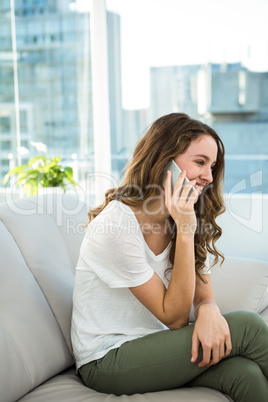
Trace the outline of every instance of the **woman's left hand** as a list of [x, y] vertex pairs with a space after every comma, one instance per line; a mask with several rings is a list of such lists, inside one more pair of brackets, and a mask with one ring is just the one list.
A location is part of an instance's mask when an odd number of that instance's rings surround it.
[[201, 344], [203, 351], [203, 358], [201, 362], [199, 362], [198, 367], [210, 366], [218, 363], [220, 360], [229, 355], [232, 349], [231, 337], [229, 327], [227, 322], [221, 314], [217, 305], [213, 303], [201, 304], [198, 310], [198, 314], [192, 338], [192, 357], [191, 362], [195, 362], [198, 357], [199, 346]]

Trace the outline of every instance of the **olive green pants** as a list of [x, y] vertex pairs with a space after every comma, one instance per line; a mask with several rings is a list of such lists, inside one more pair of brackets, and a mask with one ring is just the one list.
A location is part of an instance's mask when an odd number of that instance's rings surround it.
[[178, 388], [184, 386], [190, 387], [194, 386], [209, 387], [227, 394], [236, 402], [268, 402], [268, 327], [260, 316], [254, 313], [244, 311], [228, 313], [224, 315], [229, 325], [232, 341], [232, 351], [230, 355], [214, 366], [198, 368], [198, 364], [202, 359], [202, 349], [200, 345], [199, 356], [197, 362], [191, 363], [192, 336], [194, 325], [190, 325], [181, 329], [161, 331], [125, 343], [118, 348], [110, 351], [102, 358], [89, 363], [80, 368], [79, 372], [85, 385], [100, 392], [118, 395], [151, 392]]

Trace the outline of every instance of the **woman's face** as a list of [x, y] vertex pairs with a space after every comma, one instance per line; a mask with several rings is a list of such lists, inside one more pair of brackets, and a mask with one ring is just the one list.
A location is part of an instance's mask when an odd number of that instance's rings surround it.
[[204, 187], [209, 184], [213, 181], [212, 171], [217, 159], [218, 148], [216, 142], [212, 136], [204, 134], [195, 140], [191, 142], [187, 150], [182, 154], [174, 158], [175, 161], [181, 170], [186, 170], [186, 175], [189, 180], [196, 180], [196, 186], [195, 186], [198, 190], [200, 195]]

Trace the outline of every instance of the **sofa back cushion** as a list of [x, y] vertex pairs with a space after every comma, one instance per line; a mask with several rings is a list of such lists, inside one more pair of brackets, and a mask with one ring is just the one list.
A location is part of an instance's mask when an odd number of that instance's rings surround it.
[[216, 301], [221, 310], [222, 314], [236, 310], [246, 310], [261, 313], [268, 305], [268, 262], [260, 260], [246, 258], [227, 257], [220, 269], [220, 264], [215, 265], [212, 269], [212, 283]]
[[1, 398], [6, 401], [13, 401], [18, 399], [38, 385], [73, 364], [70, 336], [70, 327], [72, 307], [72, 296], [74, 277], [74, 269], [83, 235], [83, 225], [87, 219], [85, 204], [70, 196], [61, 196], [61, 201], [52, 195], [43, 198], [39, 196], [0, 205], [0, 253], [1, 257], [0, 274], [0, 352], [2, 364], [0, 366], [0, 380]]

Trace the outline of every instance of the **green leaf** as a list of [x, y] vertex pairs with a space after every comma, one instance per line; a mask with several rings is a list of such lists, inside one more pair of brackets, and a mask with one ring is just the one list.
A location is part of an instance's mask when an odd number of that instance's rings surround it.
[[27, 165], [21, 165], [23, 166], [19, 166], [14, 168], [7, 173], [4, 178], [3, 183], [4, 184], [6, 184], [12, 175], [18, 175], [24, 170], [27, 168]]
[[56, 164], [57, 164], [63, 159], [60, 157], [55, 157], [55, 155], [52, 159], [52, 161]]
[[78, 184], [73, 178], [73, 169], [70, 167], [65, 167], [64, 170], [66, 180], [70, 183], [75, 186], [79, 185]]
[[38, 191], [38, 187], [36, 181], [34, 180], [28, 180], [23, 186], [23, 192], [29, 196], [37, 195]]
[[18, 183], [21, 183], [26, 180], [33, 180], [37, 181], [39, 176], [39, 174], [38, 170], [33, 170], [33, 169], [31, 170], [27, 170], [23, 172], [18, 175]]
[[4, 178], [3, 181], [4, 186], [8, 181], [10, 177], [8, 173], [7, 173]]
[[46, 156], [40, 155], [38, 156], [32, 157], [28, 162], [28, 166], [31, 167], [35, 164], [37, 163], [39, 166], [38, 165], [39, 170], [41, 168], [42, 170], [42, 168], [45, 164], [48, 158]]

